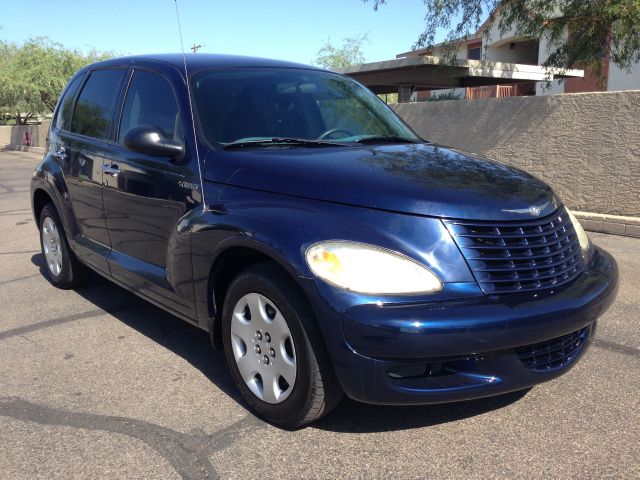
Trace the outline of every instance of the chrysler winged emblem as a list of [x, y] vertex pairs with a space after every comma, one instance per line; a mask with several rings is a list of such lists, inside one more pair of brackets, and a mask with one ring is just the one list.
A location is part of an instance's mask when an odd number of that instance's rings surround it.
[[533, 216], [539, 216], [541, 212], [546, 206], [546, 204], [541, 207], [535, 206], [533, 206], [528, 208], [518, 209], [502, 209], [503, 212], [510, 213], [527, 214], [527, 213]]

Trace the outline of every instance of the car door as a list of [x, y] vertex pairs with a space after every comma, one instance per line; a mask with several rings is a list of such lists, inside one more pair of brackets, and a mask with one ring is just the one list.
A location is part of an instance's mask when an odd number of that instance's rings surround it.
[[62, 166], [77, 231], [73, 232], [74, 251], [81, 259], [104, 272], [109, 273], [106, 259], [110, 249], [110, 241], [105, 220], [103, 200], [102, 171], [104, 150], [115, 110], [117, 95], [127, 71], [127, 68], [111, 68], [91, 71], [81, 87], [79, 83], [69, 87], [80, 88], [68, 127], [62, 123], [55, 137], [55, 156]]
[[162, 135], [183, 142], [182, 126], [188, 119], [180, 109], [172, 86], [167, 77], [157, 71], [135, 68], [132, 73], [122, 106], [119, 128], [113, 142], [105, 151], [104, 201], [107, 225], [112, 247], [109, 262], [113, 277], [131, 287], [141, 294], [178, 313], [191, 317], [193, 313], [193, 294], [190, 241], [188, 235], [181, 235], [178, 226], [180, 219], [200, 203], [200, 186], [196, 160], [187, 153], [182, 159], [146, 155], [128, 149], [122, 144], [128, 130], [141, 126], [151, 126], [158, 129]]

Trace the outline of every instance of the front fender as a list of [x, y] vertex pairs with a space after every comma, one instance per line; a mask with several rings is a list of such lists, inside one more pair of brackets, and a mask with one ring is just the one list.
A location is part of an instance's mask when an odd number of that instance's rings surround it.
[[307, 280], [314, 278], [305, 260], [306, 248], [320, 241], [339, 239], [372, 244], [402, 253], [428, 266], [445, 283], [475, 282], [462, 256], [441, 221], [430, 217], [403, 214], [292, 197], [236, 187], [217, 185], [215, 192], [208, 189], [209, 209], [205, 212], [194, 212], [186, 222], [192, 234], [192, 244], [195, 293], [199, 322], [206, 322], [209, 314], [208, 301], [210, 274], [217, 258], [227, 249], [240, 246], [255, 249], [274, 260], [290, 273], [305, 292], [311, 287]]

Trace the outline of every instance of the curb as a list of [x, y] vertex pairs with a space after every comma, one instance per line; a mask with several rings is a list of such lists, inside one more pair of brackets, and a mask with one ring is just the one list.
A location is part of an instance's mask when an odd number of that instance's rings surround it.
[[640, 238], [640, 217], [623, 216], [584, 212], [573, 211], [574, 215], [579, 219], [584, 228], [588, 231]]
[[33, 147], [29, 146], [13, 145], [6, 144], [4, 145], [0, 145], [0, 151], [17, 151], [37, 153], [44, 153], [46, 148], [42, 147]]

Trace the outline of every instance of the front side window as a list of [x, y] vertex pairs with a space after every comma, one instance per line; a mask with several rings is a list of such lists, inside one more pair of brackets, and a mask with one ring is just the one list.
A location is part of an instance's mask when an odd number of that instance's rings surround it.
[[106, 139], [110, 120], [112, 115], [118, 89], [126, 70], [122, 69], [110, 69], [106, 70], [99, 70], [92, 72], [80, 94], [72, 117], [71, 128], [72, 132], [100, 139]]
[[161, 75], [147, 71], [139, 70], [135, 72], [128, 91], [124, 106], [118, 139], [122, 142], [127, 132], [135, 127], [144, 126], [150, 126], [159, 130], [164, 137], [172, 139], [179, 135], [179, 121], [178, 108], [174, 93], [168, 81]]
[[84, 75], [80, 75], [71, 82], [60, 102], [59, 108], [54, 125], [56, 129], [67, 129], [72, 110], [74, 97], [84, 78]]
[[193, 81], [195, 102], [203, 134], [212, 145], [221, 146], [258, 139], [274, 139], [281, 138], [315, 140], [328, 140], [341, 143], [357, 142], [375, 138], [400, 138], [410, 141], [419, 141], [418, 137], [374, 94], [353, 80], [328, 72], [300, 69], [274, 68], [239, 68], [228, 71], [206, 71], [196, 75]]

